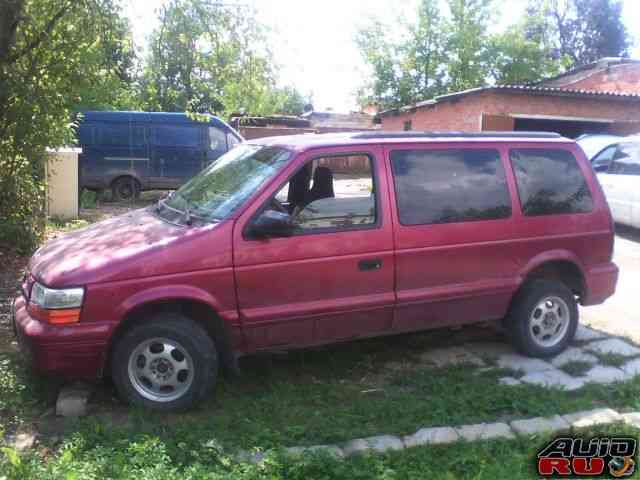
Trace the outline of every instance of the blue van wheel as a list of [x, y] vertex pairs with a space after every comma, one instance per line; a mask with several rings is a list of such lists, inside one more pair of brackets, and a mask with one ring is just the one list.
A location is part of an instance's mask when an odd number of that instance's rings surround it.
[[132, 200], [138, 198], [140, 193], [140, 184], [134, 177], [121, 177], [113, 182], [112, 189], [112, 196], [114, 201], [123, 201]]

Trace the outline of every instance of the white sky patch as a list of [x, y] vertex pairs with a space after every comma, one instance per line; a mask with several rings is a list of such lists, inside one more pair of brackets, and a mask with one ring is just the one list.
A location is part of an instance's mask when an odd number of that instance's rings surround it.
[[[391, 22], [401, 14], [411, 16], [415, 10], [419, 0], [324, 0], [320, 2], [309, 0], [224, 0], [225, 5], [234, 4], [254, 6], [257, 11], [258, 20], [270, 29], [271, 49], [278, 66], [279, 85], [293, 85], [305, 94], [312, 93], [314, 107], [318, 110], [332, 109], [339, 112], [345, 112], [357, 109], [355, 98], [356, 89], [366, 81], [367, 69], [354, 42], [356, 31], [372, 17]], [[136, 44], [142, 51], [148, 37], [157, 24], [157, 11], [166, 0], [125, 0], [125, 14], [130, 18]], [[632, 51], [632, 57], [640, 59], [640, 0], [624, 0], [623, 20], [636, 43]], [[499, 8], [500, 16], [495, 26], [495, 31], [500, 31], [523, 15], [526, 0], [511, 0], [502, 2]]]

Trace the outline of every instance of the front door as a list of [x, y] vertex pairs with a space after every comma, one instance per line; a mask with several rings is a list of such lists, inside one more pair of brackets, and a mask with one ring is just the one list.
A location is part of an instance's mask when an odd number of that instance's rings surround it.
[[[344, 148], [325, 149], [312, 154], [303, 154], [290, 165], [276, 184], [271, 186], [239, 219], [234, 230], [234, 258], [240, 314], [250, 350], [267, 348], [309, 345], [381, 333], [391, 329], [394, 300], [394, 263], [391, 222], [386, 193], [388, 188], [380, 151], [377, 147], [365, 147], [355, 152]], [[273, 209], [291, 213], [295, 227], [292, 237], [256, 239], [247, 234], [247, 227], [265, 209]]]

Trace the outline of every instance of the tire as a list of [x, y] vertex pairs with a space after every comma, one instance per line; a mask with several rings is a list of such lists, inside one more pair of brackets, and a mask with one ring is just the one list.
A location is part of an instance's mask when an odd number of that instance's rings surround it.
[[214, 342], [203, 328], [185, 316], [175, 313], [164, 313], [130, 329], [119, 339], [114, 347], [111, 363], [112, 378], [120, 397], [130, 404], [162, 411], [185, 410], [204, 398], [212, 389], [216, 382], [218, 367], [217, 353]]
[[514, 299], [505, 323], [508, 336], [516, 349], [527, 356], [544, 358], [556, 355], [565, 349], [573, 339], [578, 325], [579, 315], [576, 299], [570, 289], [564, 284], [555, 280], [533, 280], [523, 286]]
[[139, 183], [134, 177], [120, 177], [113, 182], [112, 187], [112, 199], [115, 201], [128, 201], [136, 199], [139, 197], [141, 188]]

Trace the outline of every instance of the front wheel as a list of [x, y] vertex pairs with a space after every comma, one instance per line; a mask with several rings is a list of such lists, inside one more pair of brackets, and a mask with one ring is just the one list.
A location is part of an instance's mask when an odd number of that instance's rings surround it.
[[217, 356], [214, 343], [203, 328], [188, 318], [178, 314], [163, 314], [132, 328], [115, 345], [112, 358], [112, 372], [114, 383], [121, 397], [129, 403], [159, 410], [182, 410], [190, 407], [205, 396], [214, 386], [217, 374]]
[[515, 348], [524, 354], [533, 357], [547, 357], [556, 355], [565, 349], [574, 337], [577, 328], [579, 316], [576, 300], [571, 290], [562, 283], [554, 280], [534, 280], [524, 286], [514, 299], [506, 324], [508, 333]]

